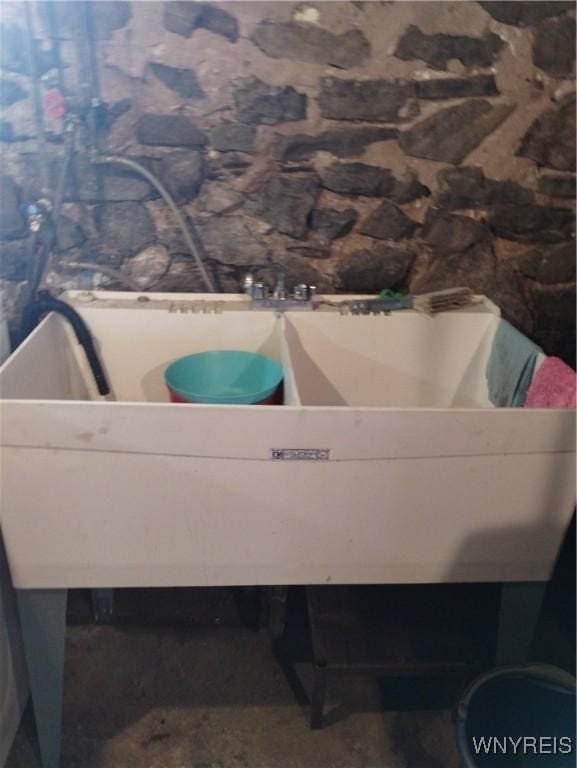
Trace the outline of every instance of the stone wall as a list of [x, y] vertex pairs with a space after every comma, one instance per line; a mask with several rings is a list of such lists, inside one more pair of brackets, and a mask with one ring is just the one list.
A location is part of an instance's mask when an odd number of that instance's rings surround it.
[[[221, 290], [234, 291], [248, 267], [269, 279], [282, 267], [289, 285], [305, 280], [325, 291], [375, 292], [384, 287], [419, 292], [463, 284], [491, 296], [511, 321], [551, 352], [574, 360], [575, 306], [574, 210], [575, 206], [575, 12], [571, 2], [215, 2], [92, 2], [92, 34], [96, 40], [98, 73], [105, 108], [99, 112], [98, 133], [102, 152], [138, 158], [164, 182], [198, 232], [207, 259]], [[57, 252], [46, 277], [51, 287], [123, 287], [105, 269], [118, 269], [147, 291], [201, 291], [202, 284], [169, 212], [147, 182], [117, 167], [90, 165], [86, 150], [86, 125], [80, 123]], [[26, 224], [19, 205], [38, 198], [40, 173], [26, 61], [21, 3], [3, 3], [2, 48], [2, 153], [3, 157], [0, 277], [6, 307], [15, 305], [25, 272]], [[80, 3], [54, 2], [68, 99], [82, 112], [86, 99]], [[55, 85], [54, 52], [45, 10], [34, 19], [39, 39], [35, 53], [46, 93]], [[61, 164], [63, 120], [47, 116], [52, 180]], [[68, 266], [80, 260], [102, 265], [104, 273]]]

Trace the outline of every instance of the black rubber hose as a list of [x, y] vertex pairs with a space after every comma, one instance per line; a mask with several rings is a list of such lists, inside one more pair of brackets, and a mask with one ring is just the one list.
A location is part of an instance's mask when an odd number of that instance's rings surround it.
[[31, 302], [26, 307], [23, 314], [21, 329], [21, 338], [26, 338], [37, 325], [41, 318], [50, 312], [55, 312], [63, 316], [71, 325], [78, 341], [85, 353], [100, 395], [106, 395], [110, 393], [109, 383], [101, 363], [88, 327], [78, 313], [68, 304], [55, 298], [45, 291], [39, 291]]

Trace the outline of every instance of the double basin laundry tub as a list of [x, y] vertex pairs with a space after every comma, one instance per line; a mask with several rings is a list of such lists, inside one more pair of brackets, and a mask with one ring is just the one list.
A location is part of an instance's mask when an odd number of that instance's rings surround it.
[[[59, 316], [49, 315], [0, 369], [2, 401], [2, 526], [14, 584], [18, 588], [336, 583], [418, 583], [488, 581], [542, 581], [548, 578], [574, 506], [575, 416], [571, 411], [494, 408], [488, 398], [485, 371], [500, 312], [487, 300], [468, 309], [427, 317], [408, 310], [385, 316], [358, 316], [322, 309], [305, 312], [251, 311], [245, 296], [170, 294], [71, 293], [64, 297], [81, 313], [93, 335], [111, 383], [115, 402], [98, 397], [82, 352], [68, 326]], [[263, 407], [170, 404], [163, 377], [166, 366], [180, 356], [215, 349], [236, 349], [263, 353], [284, 367], [284, 405]]]
[[[110, 400], [99, 397], [85, 358], [65, 320], [49, 314], [0, 369], [2, 500], [0, 522], [18, 601], [43, 768], [58, 768], [60, 757], [66, 600], [67, 588], [93, 588], [99, 595], [114, 587], [399, 583], [497, 582], [503, 583], [496, 660], [507, 664], [527, 657], [542, 597], [575, 504], [575, 415], [573, 411], [492, 407], [485, 374], [501, 319], [497, 308], [485, 299], [468, 309], [427, 317], [408, 310], [385, 316], [351, 316], [330, 308], [307, 311], [255, 311], [241, 295], [101, 293], [65, 295], [90, 327], [113, 390]], [[256, 351], [283, 365], [284, 404], [261, 406], [169, 403], [163, 373], [180, 356], [217, 349]]]

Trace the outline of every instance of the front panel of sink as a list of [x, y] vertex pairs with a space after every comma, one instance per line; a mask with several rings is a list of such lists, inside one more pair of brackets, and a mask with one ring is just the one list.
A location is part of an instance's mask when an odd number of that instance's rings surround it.
[[279, 407], [262, 408], [106, 403], [40, 403], [16, 401], [3, 403], [2, 524], [15, 585], [19, 587], [159, 586], [309, 583], [385, 583], [543, 580], [549, 576], [574, 506], [574, 419], [569, 412], [502, 410], [417, 410]]

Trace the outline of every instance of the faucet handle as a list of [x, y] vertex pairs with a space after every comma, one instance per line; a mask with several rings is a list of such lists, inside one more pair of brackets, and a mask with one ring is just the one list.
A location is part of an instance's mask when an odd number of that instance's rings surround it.
[[255, 280], [252, 271], [245, 274], [243, 279], [242, 286], [243, 292], [247, 294], [252, 296], [253, 293]]
[[315, 295], [316, 291], [316, 286], [312, 285], [308, 285], [304, 283], [302, 283], [295, 286], [293, 294], [294, 299], [300, 301], [308, 301]]

